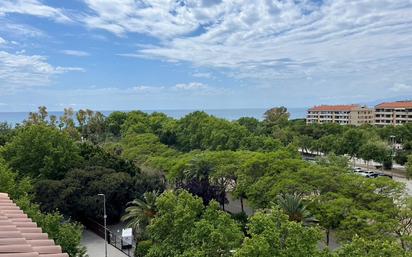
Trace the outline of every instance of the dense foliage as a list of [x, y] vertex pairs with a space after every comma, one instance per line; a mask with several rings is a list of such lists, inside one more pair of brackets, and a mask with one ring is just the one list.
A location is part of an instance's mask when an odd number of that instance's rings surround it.
[[[23, 198], [33, 191], [35, 196], [29, 199], [40, 205], [29, 204], [39, 213], [52, 213], [59, 222], [69, 217], [76, 220], [102, 219], [101, 200], [96, 194], [106, 194], [109, 221], [115, 223], [122, 217], [134, 228], [137, 241], [136, 256], [177, 256], [181, 257], [258, 256], [266, 257], [279, 256], [409, 256], [412, 245], [412, 201], [405, 191], [404, 185], [385, 177], [371, 179], [359, 176], [350, 171], [350, 162], [356, 158], [380, 163], [383, 168], [389, 168], [393, 161], [406, 165], [410, 175], [412, 168], [412, 124], [397, 127], [343, 126], [335, 124], [307, 125], [301, 120], [290, 120], [286, 108], [272, 108], [265, 113], [263, 121], [245, 117], [235, 121], [220, 119], [202, 112], [194, 112], [180, 119], [174, 119], [161, 113], [127, 112], [115, 112], [107, 117], [98, 112], [66, 109], [62, 117], [49, 117], [46, 108], [40, 107], [38, 112], [33, 114], [19, 127], [0, 126], [0, 156], [6, 160], [0, 166], [0, 190], [10, 192], [15, 199]], [[311, 155], [317, 152], [324, 154], [314, 162], [304, 161], [302, 153]], [[225, 212], [238, 203], [242, 213], [231, 215]], [[329, 251], [327, 247], [332, 241], [340, 246], [337, 251]]]

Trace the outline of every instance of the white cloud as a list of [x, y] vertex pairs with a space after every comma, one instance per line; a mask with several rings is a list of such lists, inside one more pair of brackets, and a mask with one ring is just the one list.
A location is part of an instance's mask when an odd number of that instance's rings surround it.
[[295, 1], [291, 0], [279, 1], [255, 0], [223, 0], [219, 1], [193, 0], [182, 1], [148, 0], [135, 1], [131, 0], [106, 1], [101, 0], [84, 0], [92, 12], [84, 20], [88, 27], [103, 29], [118, 35], [129, 33], [141, 33], [155, 37], [160, 40], [158, 45], [140, 46], [136, 53], [129, 53], [128, 56], [140, 58], [157, 58], [165, 60], [190, 62], [197, 66], [227, 69], [227, 74], [240, 79], [252, 79], [270, 83], [274, 79], [314, 78], [324, 76], [340, 76], [344, 74], [383, 74], [387, 77], [395, 77], [396, 70], [401, 71], [408, 69], [412, 61], [404, 56], [412, 56], [412, 2], [408, 0], [361, 0], [355, 1], [339, 0], [318, 2], [310, 0]]
[[163, 86], [157, 86], [159, 87], [153, 86], [146, 86], [142, 85], [140, 86], [136, 86], [131, 88], [132, 93], [133, 92], [144, 93], [155, 93], [163, 91], [165, 89], [167, 89]]
[[0, 45], [5, 44], [6, 44], [7, 41], [1, 37], [0, 38]]
[[208, 89], [208, 86], [202, 83], [196, 82], [192, 82], [190, 83], [180, 83], [175, 85], [174, 88], [174, 89], [179, 90], [201, 90]]
[[117, 0], [113, 1], [99, 0], [85, 0], [86, 4], [94, 13], [85, 17], [84, 21], [89, 27], [103, 29], [119, 35], [129, 32], [135, 32], [148, 34], [160, 38], [169, 38], [191, 32], [198, 26], [196, 18], [189, 8], [181, 6], [182, 2], [169, 0], [142, 0], [138, 1], [130, 0]]
[[195, 72], [197, 73], [193, 73], [192, 76], [198, 78], [204, 78], [211, 79], [215, 77], [211, 74], [213, 73], [207, 72]]
[[79, 67], [65, 67], [57, 66], [55, 69], [55, 73], [58, 74], [69, 72], [84, 72], [87, 71], [83, 68]]
[[3, 51], [0, 51], [0, 89], [5, 92], [17, 88], [23, 88], [37, 86], [47, 85], [51, 80], [54, 75], [60, 74], [72, 71], [85, 71], [81, 68], [75, 67], [62, 67], [58, 66], [56, 67], [48, 63], [46, 57], [38, 55], [26, 55], [22, 53], [18, 53], [14, 54]]
[[412, 86], [410, 85], [408, 85], [400, 83], [395, 83], [390, 89], [391, 91], [396, 92], [412, 92]]
[[10, 13], [14, 13], [23, 14], [41, 17], [49, 18], [58, 22], [66, 23], [73, 21], [69, 17], [64, 14], [62, 10], [44, 4], [40, 1], [36, 0], [2, 0], [0, 3], [0, 16]]
[[89, 56], [90, 54], [84, 51], [74, 50], [62, 50], [61, 53], [72, 56], [83, 57]]
[[6, 19], [1, 19], [0, 17], [0, 22], [3, 26], [0, 26], [0, 32], [4, 32], [7, 35], [13, 35], [20, 39], [23, 37], [42, 37], [46, 36], [44, 32], [38, 29], [26, 24], [18, 24], [13, 22]]

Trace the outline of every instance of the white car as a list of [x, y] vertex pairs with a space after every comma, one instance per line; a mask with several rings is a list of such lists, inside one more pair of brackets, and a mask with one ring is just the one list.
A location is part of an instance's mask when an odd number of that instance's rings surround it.
[[355, 172], [361, 172], [364, 170], [362, 168], [358, 167], [354, 167], [352, 170]]

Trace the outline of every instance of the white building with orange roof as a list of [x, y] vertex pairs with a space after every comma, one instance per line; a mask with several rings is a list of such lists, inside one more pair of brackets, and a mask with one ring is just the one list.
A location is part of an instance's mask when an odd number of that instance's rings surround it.
[[412, 122], [412, 101], [398, 101], [396, 102], [386, 102], [379, 104], [375, 107], [375, 125], [395, 125], [393, 126], [401, 125], [407, 123]]
[[356, 126], [364, 124], [374, 124], [374, 110], [367, 107], [356, 104], [350, 105], [322, 105], [313, 107], [309, 109], [308, 108], [306, 122], [308, 124], [318, 123], [320, 124], [331, 123], [335, 123], [343, 125], [354, 125]]

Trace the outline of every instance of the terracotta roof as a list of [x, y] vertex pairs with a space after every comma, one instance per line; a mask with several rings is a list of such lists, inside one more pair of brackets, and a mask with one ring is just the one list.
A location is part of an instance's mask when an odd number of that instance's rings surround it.
[[325, 105], [315, 106], [309, 109], [309, 111], [350, 111], [356, 108], [359, 108], [360, 106], [361, 105], [354, 104], [352, 105]]
[[48, 235], [46, 233], [42, 233], [42, 230], [11, 200], [8, 195], [4, 193], [0, 193], [0, 257], [68, 257], [68, 254], [62, 252], [61, 247], [55, 244], [53, 240], [48, 239]]
[[412, 108], [412, 101], [399, 101], [395, 102], [385, 102], [378, 105], [374, 108]]

